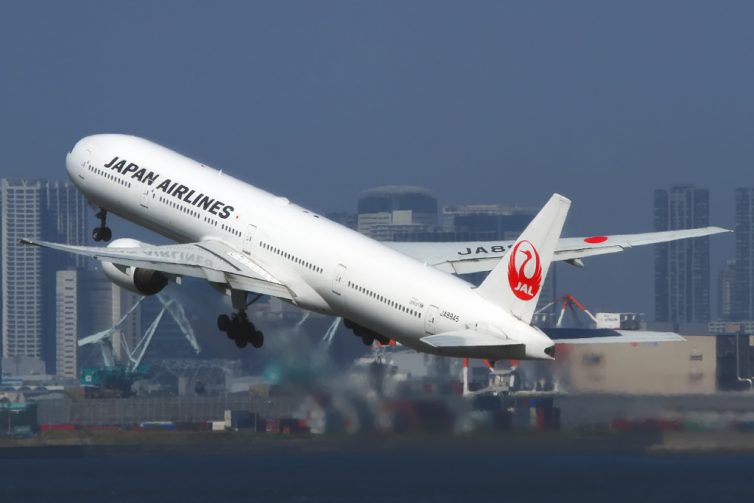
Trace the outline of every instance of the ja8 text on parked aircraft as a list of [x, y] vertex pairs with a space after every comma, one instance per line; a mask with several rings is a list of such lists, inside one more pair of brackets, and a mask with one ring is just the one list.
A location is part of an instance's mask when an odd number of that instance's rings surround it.
[[[308, 311], [343, 317], [345, 324], [368, 344], [393, 340], [419, 351], [450, 356], [494, 359], [553, 359], [555, 343], [665, 341], [683, 339], [672, 333], [611, 331], [547, 333], [530, 324], [551, 261], [558, 260], [580, 265], [584, 257], [622, 251], [630, 247], [727, 232], [717, 227], [627, 235], [559, 238], [571, 201], [555, 193], [515, 242], [429, 243], [379, 243], [288, 201], [149, 141], [133, 136], [106, 134], [82, 138], [65, 159], [69, 178], [98, 210], [100, 225], [92, 232], [95, 241], [110, 241], [112, 236], [105, 217], [111, 212], [173, 240], [178, 244], [155, 246], [126, 238], [116, 239], [105, 247], [76, 246], [27, 240], [21, 242], [99, 259], [107, 277], [117, 285], [143, 295], [155, 295], [170, 281], [186, 276], [202, 278], [231, 298], [234, 313], [218, 316], [218, 328], [239, 346], [261, 347], [265, 338], [245, 313], [249, 303], [262, 296], [278, 297]], [[486, 271], [490, 272], [478, 288], [459, 278], [455, 274]]]

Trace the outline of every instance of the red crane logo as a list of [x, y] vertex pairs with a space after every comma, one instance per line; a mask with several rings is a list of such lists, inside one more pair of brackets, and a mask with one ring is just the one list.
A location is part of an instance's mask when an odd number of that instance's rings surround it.
[[508, 281], [514, 295], [521, 300], [528, 301], [534, 298], [538, 293], [540, 289], [542, 281], [542, 269], [538, 252], [532, 243], [524, 239], [516, 244], [510, 256], [508, 267]]

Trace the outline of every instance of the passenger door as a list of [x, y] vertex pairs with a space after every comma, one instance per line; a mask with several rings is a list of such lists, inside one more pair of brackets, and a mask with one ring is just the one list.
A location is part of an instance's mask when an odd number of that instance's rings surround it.
[[425, 317], [425, 332], [431, 335], [436, 333], [436, 322], [439, 315], [439, 311], [438, 306], [430, 305], [427, 310]]
[[242, 250], [246, 255], [251, 255], [252, 251], [253, 244], [257, 229], [255, 225], [248, 224], [243, 236], [242, 245]]
[[342, 296], [343, 286], [344, 281], [345, 283], [346, 266], [342, 264], [339, 264], [336, 269], [333, 279], [332, 286], [332, 292], [339, 296]]
[[140, 204], [143, 208], [148, 209], [149, 207], [149, 201], [150, 191], [148, 188], [144, 188], [142, 192], [140, 198]]

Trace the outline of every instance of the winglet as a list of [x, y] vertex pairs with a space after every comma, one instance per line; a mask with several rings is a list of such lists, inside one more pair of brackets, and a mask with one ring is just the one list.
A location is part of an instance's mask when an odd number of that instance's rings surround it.
[[497, 265], [484, 280], [477, 290], [481, 296], [509, 311], [512, 315], [526, 323], [530, 323], [561, 233], [571, 202], [570, 200], [558, 194], [553, 194], [547, 203], [530, 223], [515, 243], [505, 254]]

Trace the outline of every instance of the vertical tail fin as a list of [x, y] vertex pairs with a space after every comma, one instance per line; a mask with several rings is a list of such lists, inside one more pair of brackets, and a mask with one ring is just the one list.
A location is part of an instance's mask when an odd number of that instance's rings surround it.
[[570, 205], [570, 200], [558, 194], [553, 194], [550, 199], [530, 223], [512, 247], [507, 251], [498, 264], [488, 275], [477, 290], [481, 296], [511, 312], [515, 317], [527, 323], [531, 322], [544, 281], [555, 251]]

